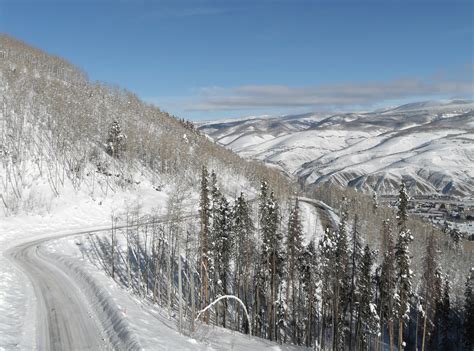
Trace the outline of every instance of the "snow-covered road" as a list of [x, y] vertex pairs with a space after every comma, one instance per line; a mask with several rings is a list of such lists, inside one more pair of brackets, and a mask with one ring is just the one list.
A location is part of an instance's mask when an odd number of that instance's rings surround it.
[[58, 268], [58, 264], [46, 255], [42, 254], [40, 245], [49, 239], [40, 239], [15, 247], [8, 252], [9, 256], [20, 266], [30, 279], [33, 285], [38, 305], [37, 322], [37, 337], [36, 344], [39, 349], [50, 350], [96, 349], [106, 349], [110, 348], [108, 340], [98, 318], [81, 289], [74, 280]]
[[[170, 316], [168, 310], [143, 300], [115, 282], [109, 275], [83, 255], [83, 250], [86, 245], [88, 234], [110, 230], [110, 219], [111, 207], [116, 206], [117, 200], [110, 200], [111, 204], [103, 203], [99, 206], [89, 201], [75, 202], [73, 206], [63, 206], [49, 214], [41, 216], [24, 215], [0, 219], [0, 350], [102, 350], [106, 349], [129, 350], [135, 349], [156, 350], [296, 350], [301, 348], [290, 345], [282, 345], [215, 326], [207, 326], [199, 323], [194, 333], [180, 333], [176, 325], [176, 320]], [[159, 201], [149, 202], [155, 205]]]

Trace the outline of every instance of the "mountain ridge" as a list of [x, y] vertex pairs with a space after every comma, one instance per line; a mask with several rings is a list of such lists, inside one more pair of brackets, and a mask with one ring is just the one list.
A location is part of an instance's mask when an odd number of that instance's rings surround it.
[[346, 113], [329, 115], [313, 113], [256, 120], [240, 119], [227, 124], [218, 121], [202, 123], [197, 128], [220, 144], [231, 149], [244, 157], [259, 160], [277, 167], [286, 173], [296, 177], [303, 186], [316, 186], [328, 182], [368, 192], [375, 191], [385, 194], [394, 194], [401, 179], [406, 182], [411, 192], [416, 195], [446, 195], [469, 197], [474, 193], [474, 172], [468, 166], [474, 164], [474, 102], [467, 100], [443, 100], [410, 103], [381, 111]]

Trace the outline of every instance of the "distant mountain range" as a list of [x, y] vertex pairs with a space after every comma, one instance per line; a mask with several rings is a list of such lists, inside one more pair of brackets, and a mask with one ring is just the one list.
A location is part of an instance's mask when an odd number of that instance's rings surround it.
[[474, 101], [452, 100], [448, 101], [432, 101], [412, 103], [396, 107], [361, 113], [323, 114], [309, 114], [274, 117], [267, 116], [242, 118], [231, 120], [200, 122], [198, 128], [218, 143], [231, 149], [244, 157], [260, 160], [298, 178], [306, 186], [320, 184], [324, 182], [335, 183], [369, 192], [374, 190], [382, 194], [395, 194], [401, 179], [405, 181], [412, 194], [443, 194], [464, 197], [474, 197]]

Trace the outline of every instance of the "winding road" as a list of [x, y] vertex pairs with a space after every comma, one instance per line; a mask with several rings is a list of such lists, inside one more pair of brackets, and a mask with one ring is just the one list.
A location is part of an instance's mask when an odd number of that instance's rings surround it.
[[[110, 226], [92, 229], [34, 239], [8, 249], [5, 254], [16, 266], [24, 272], [31, 281], [36, 299], [36, 337], [35, 342], [37, 350], [120, 350], [141, 349], [139, 342], [126, 326], [126, 322], [121, 321], [116, 306], [113, 306], [101, 296], [93, 295], [97, 288], [91, 281], [77, 278], [68, 266], [41, 246], [47, 242], [67, 237], [83, 235], [110, 230]], [[147, 224], [167, 222], [167, 217], [163, 219], [141, 223]], [[113, 227], [117, 229], [127, 228], [127, 224]], [[188, 215], [181, 218], [195, 217], [195, 215]]]
[[12, 259], [27, 275], [32, 283], [37, 301], [36, 322], [36, 345], [39, 350], [103, 350], [112, 349], [105, 332], [80, 286], [75, 281], [59, 268], [57, 263], [53, 259], [42, 253], [41, 246], [44, 242], [62, 237], [62, 235], [51, 238], [35, 240], [10, 249], [8, 254]]

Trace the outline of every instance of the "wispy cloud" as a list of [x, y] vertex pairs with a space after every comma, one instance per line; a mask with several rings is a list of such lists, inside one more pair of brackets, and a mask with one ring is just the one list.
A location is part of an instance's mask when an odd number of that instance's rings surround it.
[[223, 111], [274, 108], [343, 108], [353, 106], [370, 106], [394, 100], [400, 100], [410, 98], [433, 98], [437, 97], [456, 98], [472, 98], [474, 94], [474, 83], [472, 79], [463, 80], [440, 78], [426, 79], [408, 78], [390, 81], [364, 82], [341, 84], [330, 84], [317, 86], [299, 87], [292, 87], [285, 85], [246, 85], [229, 88], [215, 87], [203, 88], [198, 95], [185, 102], [185, 110], [190, 112], [203, 111]]
[[214, 16], [226, 14], [237, 10], [238, 9], [225, 4], [220, 4], [207, 1], [183, 1], [175, 0], [173, 1], [157, 1], [150, 4], [152, 4], [145, 12], [141, 12], [135, 19], [138, 21], [164, 19], [184, 19], [193, 17]]
[[168, 8], [164, 9], [156, 10], [147, 15], [160, 18], [182, 18], [200, 16], [220, 15], [225, 13], [230, 12], [230, 9], [225, 8], [213, 7], [192, 7], [188, 8]]

